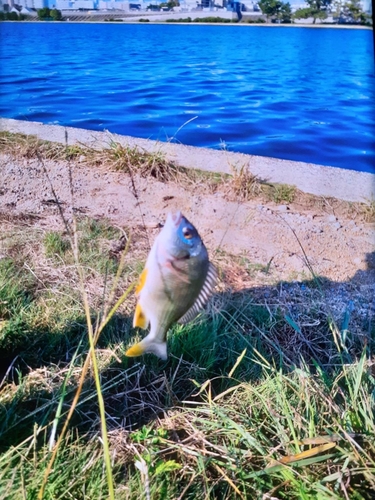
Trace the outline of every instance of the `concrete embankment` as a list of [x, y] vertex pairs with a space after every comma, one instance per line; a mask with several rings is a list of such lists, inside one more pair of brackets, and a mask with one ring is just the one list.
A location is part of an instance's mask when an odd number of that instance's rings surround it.
[[67, 132], [69, 145], [78, 143], [93, 147], [107, 147], [111, 139], [124, 145], [137, 146], [149, 152], [162, 152], [172, 161], [181, 166], [213, 172], [227, 173], [231, 174], [236, 169], [247, 166], [253, 174], [268, 182], [294, 185], [303, 192], [325, 197], [333, 197], [347, 201], [356, 202], [364, 202], [375, 199], [375, 174], [360, 172], [334, 167], [330, 167], [307, 163], [210, 149], [156, 141], [120, 135], [62, 126], [56, 125], [46, 125], [42, 123], [0, 118], [0, 130], [9, 132], [33, 135], [45, 140], [65, 143], [65, 136]]

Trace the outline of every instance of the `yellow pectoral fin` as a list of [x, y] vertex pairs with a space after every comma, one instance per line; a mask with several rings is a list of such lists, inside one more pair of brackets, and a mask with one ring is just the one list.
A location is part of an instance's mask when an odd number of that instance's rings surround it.
[[146, 329], [148, 325], [148, 321], [144, 313], [143, 312], [141, 307], [139, 303], [136, 306], [136, 308], [133, 321], [133, 327], [138, 327], [144, 329]]
[[139, 280], [135, 291], [137, 295], [140, 293], [144, 286], [146, 281], [147, 275], [147, 269], [145, 268], [142, 272], [139, 278]]
[[129, 357], [135, 357], [140, 356], [145, 352], [144, 347], [140, 344], [142, 343], [137, 343], [126, 351], [125, 355]]

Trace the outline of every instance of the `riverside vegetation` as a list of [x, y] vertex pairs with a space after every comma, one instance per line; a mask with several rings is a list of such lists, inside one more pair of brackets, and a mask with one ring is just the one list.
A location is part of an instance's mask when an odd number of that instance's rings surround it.
[[[130, 292], [138, 277], [148, 252], [148, 239], [143, 227], [117, 227], [104, 219], [95, 219], [72, 212], [66, 215], [57, 197], [49, 201], [58, 207], [65, 222], [59, 229], [41, 226], [36, 215], [3, 210], [0, 215], [0, 354], [2, 367], [0, 393], [0, 488], [5, 498], [86, 499], [114, 498], [119, 499], [246, 499], [372, 499], [375, 486], [375, 374], [374, 367], [375, 327], [373, 314], [360, 318], [349, 305], [342, 316], [332, 311], [325, 280], [315, 274], [313, 265], [305, 282], [286, 282], [245, 290], [241, 278], [255, 272], [266, 279], [269, 268], [257, 268], [250, 262], [219, 249], [212, 255], [221, 277], [218, 289], [205, 313], [197, 321], [185, 326], [174, 326], [169, 337], [169, 359], [164, 363], [150, 355], [138, 363], [123, 354], [135, 333], [130, 325], [135, 301]], [[284, 201], [301, 196], [292, 186], [265, 187], [245, 169], [235, 171], [233, 176], [216, 176], [180, 169], [158, 154], [152, 155], [111, 142], [109, 150], [94, 150], [79, 146], [63, 146], [24, 136], [2, 133], [0, 139], [1, 152], [9, 158], [37, 158], [42, 166], [47, 160], [86, 161], [91, 165], [126, 171], [131, 184], [138, 174], [164, 182], [209, 183], [213, 189], [223, 184], [229, 196], [247, 199], [271, 193]], [[369, 221], [374, 217], [371, 203], [358, 208]]]
[[[364, 13], [360, 0], [306, 0], [306, 7], [299, 8], [293, 13], [290, 3], [279, 0], [260, 0], [258, 3], [261, 13], [267, 18], [243, 18], [241, 22], [261, 24], [267, 22], [285, 23], [288, 24], [301, 19], [312, 19], [312, 23], [315, 24], [317, 20], [324, 21], [331, 15], [333, 19], [333, 24], [347, 24], [372, 26], [372, 16], [365, 12]], [[50, 9], [47, 7], [28, 14], [18, 13], [13, 10], [12, 12], [0, 12], [0, 21], [8, 20], [15, 21], [21, 21], [30, 19], [36, 15], [39, 20], [50, 21], [64, 21], [65, 19], [61, 11], [57, 9]], [[168, 19], [160, 22], [177, 23], [236, 23], [239, 21], [220, 17], [221, 16], [210, 16], [203, 18], [196, 18], [190, 17], [175, 19]], [[158, 6], [150, 5], [153, 11], [159, 10], [164, 7], [171, 9], [180, 5], [176, 0], [168, 3], [163, 3]], [[76, 14], [68, 13], [71, 20], [78, 16], [80, 19], [95, 20], [95, 18], [80, 12]], [[105, 21], [116, 22], [121, 22], [124, 20], [117, 16], [105, 19]], [[140, 18], [138, 22], [150, 22], [150, 19]]]

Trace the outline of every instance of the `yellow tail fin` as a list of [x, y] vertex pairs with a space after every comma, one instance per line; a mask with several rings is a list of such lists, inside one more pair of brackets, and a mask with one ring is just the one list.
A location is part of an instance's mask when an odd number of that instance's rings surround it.
[[145, 352], [144, 348], [141, 344], [141, 342], [134, 345], [127, 350], [125, 354], [129, 357], [134, 357], [141, 356]]
[[162, 341], [162, 343], [151, 340], [146, 337], [145, 339], [129, 348], [126, 352], [125, 355], [129, 357], [135, 357], [140, 356], [146, 353], [152, 353], [161, 359], [166, 360], [167, 358], [167, 343]]

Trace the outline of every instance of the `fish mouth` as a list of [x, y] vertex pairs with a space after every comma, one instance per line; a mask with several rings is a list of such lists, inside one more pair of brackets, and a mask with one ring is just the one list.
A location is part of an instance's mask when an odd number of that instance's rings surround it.
[[172, 220], [176, 227], [178, 227], [181, 222], [182, 218], [182, 215], [181, 211], [177, 211], [176, 213], [172, 214], [171, 213]]

